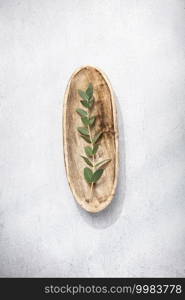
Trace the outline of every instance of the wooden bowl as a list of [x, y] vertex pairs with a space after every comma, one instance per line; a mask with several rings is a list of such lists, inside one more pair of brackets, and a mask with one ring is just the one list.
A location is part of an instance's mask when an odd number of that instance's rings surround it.
[[[89, 212], [96, 213], [106, 208], [111, 202], [115, 194], [118, 174], [118, 137], [117, 118], [115, 101], [110, 83], [103, 72], [96, 68], [89, 66], [78, 69], [75, 73], [72, 74], [66, 90], [64, 102], [63, 117], [63, 133], [64, 155], [65, 165], [67, 177], [70, 187], [74, 197], [80, 206]], [[96, 115], [96, 123], [93, 130], [98, 131], [102, 130], [103, 132], [96, 158], [97, 161], [109, 158], [112, 159], [105, 169], [101, 178], [94, 186], [93, 191], [93, 197], [90, 197], [90, 186], [86, 181], [84, 177], [83, 171], [86, 165], [80, 155], [84, 155], [84, 147], [88, 145], [80, 136], [77, 127], [82, 126], [80, 118], [76, 111], [77, 108], [83, 108], [80, 102], [81, 99], [78, 93], [78, 89], [85, 90], [90, 82], [93, 84], [94, 90], [95, 103], [93, 107], [93, 115]]]

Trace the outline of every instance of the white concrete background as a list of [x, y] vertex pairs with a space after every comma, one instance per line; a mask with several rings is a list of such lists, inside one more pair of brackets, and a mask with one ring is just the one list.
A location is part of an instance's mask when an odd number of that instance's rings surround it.
[[[185, 6], [185, 1], [178, 0], [36, 0], [0, 0], [0, 198], [0, 276], [67, 276], [71, 277], [120, 276], [172, 276], [176, 277], [185, 275], [185, 129]], [[62, 108], [64, 92], [69, 78], [75, 69], [87, 64], [99, 67], [108, 75], [117, 97], [117, 105], [119, 113], [120, 141], [120, 178], [117, 194], [111, 206], [100, 214], [92, 215], [81, 210], [74, 201], [66, 180], [62, 149]]]

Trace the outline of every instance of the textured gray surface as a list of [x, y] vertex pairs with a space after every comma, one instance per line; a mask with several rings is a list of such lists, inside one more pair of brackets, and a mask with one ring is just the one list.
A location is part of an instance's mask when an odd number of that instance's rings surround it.
[[[184, 84], [185, 72], [185, 36], [185, 1], [177, 0], [119, 0], [92, 0], [20, 1], [0, 0], [0, 184], [0, 276], [185, 276], [185, 223], [184, 219], [185, 207], [185, 88]], [[66, 180], [62, 151], [62, 127], [61, 122], [63, 97], [67, 82], [72, 72], [78, 67], [88, 64], [93, 65], [102, 69], [108, 76], [116, 94], [119, 113], [120, 141], [120, 177], [118, 191], [113, 203], [108, 209], [97, 215], [91, 215], [81, 210], [74, 201]]]

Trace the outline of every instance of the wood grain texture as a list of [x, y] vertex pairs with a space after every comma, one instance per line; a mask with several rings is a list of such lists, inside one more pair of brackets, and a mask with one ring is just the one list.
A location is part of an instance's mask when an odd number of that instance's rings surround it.
[[[86, 66], [76, 71], [72, 76], [67, 87], [64, 100], [63, 121], [63, 134], [64, 156], [67, 178], [74, 197], [80, 206], [90, 212], [96, 213], [108, 206], [114, 197], [117, 183], [118, 171], [118, 137], [117, 118], [115, 102], [110, 84], [104, 73], [97, 68]], [[92, 130], [95, 133], [101, 130], [103, 131], [103, 135], [100, 141], [100, 145], [96, 157], [96, 162], [109, 158], [111, 159], [101, 178], [94, 186], [92, 199], [90, 199], [90, 185], [84, 180], [83, 170], [86, 165], [80, 155], [84, 155], [84, 146], [88, 145], [80, 136], [76, 127], [83, 126], [79, 116], [76, 112], [76, 108], [83, 108], [80, 102], [81, 98], [78, 94], [78, 89], [85, 90], [90, 82], [93, 84], [95, 101], [92, 112], [96, 117], [96, 123]]]

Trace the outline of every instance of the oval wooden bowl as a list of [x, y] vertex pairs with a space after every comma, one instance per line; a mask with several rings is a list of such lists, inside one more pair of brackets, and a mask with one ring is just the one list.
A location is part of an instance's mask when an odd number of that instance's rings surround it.
[[[118, 171], [118, 139], [117, 118], [115, 102], [111, 86], [104, 73], [98, 69], [90, 66], [86, 66], [77, 70], [72, 76], [68, 84], [65, 95], [63, 115], [63, 132], [64, 156], [67, 178], [74, 197], [80, 206], [89, 212], [95, 213], [100, 211], [107, 207], [113, 199], [115, 192], [117, 183]], [[96, 122], [93, 130], [97, 132], [102, 129], [103, 133], [98, 151], [96, 155], [96, 160], [100, 161], [104, 159], [110, 158], [111, 162], [107, 165], [101, 178], [94, 186], [93, 191], [93, 197], [90, 199], [90, 186], [84, 178], [83, 170], [86, 165], [80, 155], [84, 155], [84, 147], [88, 145], [80, 136], [76, 128], [82, 125], [80, 117], [76, 112], [76, 108], [83, 108], [80, 102], [81, 99], [78, 93], [78, 89], [85, 90], [90, 82], [93, 84], [94, 90], [95, 103], [93, 107], [93, 115], [96, 115]]]

